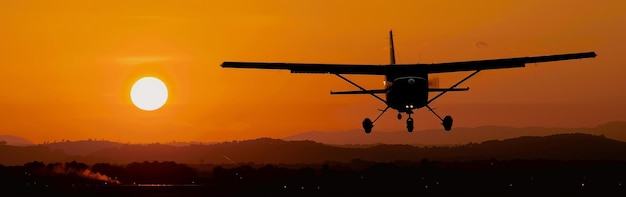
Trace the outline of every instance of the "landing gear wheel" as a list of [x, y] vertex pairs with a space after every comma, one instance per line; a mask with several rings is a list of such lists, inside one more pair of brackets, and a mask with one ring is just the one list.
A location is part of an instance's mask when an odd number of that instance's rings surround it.
[[412, 123], [414, 123], [413, 118], [411, 118], [409, 117], [406, 122], [407, 124], [407, 128], [408, 132], [412, 132], [414, 128], [414, 124]]
[[443, 126], [445, 131], [450, 131], [452, 127], [453, 121], [452, 117], [448, 115], [449, 116], [444, 117], [443, 122], [442, 120], [442, 124]]
[[403, 119], [402, 118], [402, 117], [401, 113], [398, 113], [397, 118], [399, 120]]
[[367, 134], [371, 133], [373, 126], [374, 126], [372, 121], [368, 118], [365, 118], [362, 123], [363, 129], [364, 129], [366, 134]]

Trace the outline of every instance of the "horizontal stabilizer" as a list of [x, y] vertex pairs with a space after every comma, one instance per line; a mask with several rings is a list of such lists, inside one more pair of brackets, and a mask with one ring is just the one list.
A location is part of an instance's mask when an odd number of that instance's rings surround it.
[[337, 92], [331, 91], [330, 94], [381, 94], [386, 92], [386, 90], [384, 89], [380, 89], [378, 90], [365, 90], [347, 91], [343, 91]]
[[429, 88], [428, 91], [431, 92], [436, 92], [453, 91], [468, 91], [469, 89], [469, 87], [464, 87], [466, 88]]

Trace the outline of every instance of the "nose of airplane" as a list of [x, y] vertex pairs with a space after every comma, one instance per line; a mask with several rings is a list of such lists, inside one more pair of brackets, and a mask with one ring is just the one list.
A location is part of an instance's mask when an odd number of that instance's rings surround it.
[[411, 79], [413, 78], [409, 79], [408, 80], [408, 84], [412, 85], [415, 84], [415, 79]]

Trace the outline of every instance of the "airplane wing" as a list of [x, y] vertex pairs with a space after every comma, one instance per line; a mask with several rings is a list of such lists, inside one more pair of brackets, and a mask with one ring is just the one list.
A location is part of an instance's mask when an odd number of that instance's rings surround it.
[[468, 61], [440, 63], [426, 64], [403, 64], [381, 65], [353, 64], [321, 64], [299, 63], [285, 63], [263, 62], [223, 62], [220, 67], [229, 68], [243, 68], [266, 69], [272, 69], [289, 70], [293, 73], [320, 73], [343, 74], [383, 75], [391, 73], [439, 73], [496, 69], [522, 67], [526, 64], [587, 58], [592, 58], [596, 56], [595, 52], [585, 52], [583, 53], [575, 53], [528, 57], [522, 57], [498, 59]]
[[442, 63], [428, 64], [406, 65], [406, 67], [425, 67], [419, 69], [424, 69], [428, 73], [438, 73], [451, 72], [470, 71], [507, 68], [523, 67], [527, 64], [567, 60], [587, 58], [591, 58], [596, 57], [595, 52], [585, 52], [583, 53], [575, 53], [552, 55], [542, 56], [522, 57], [498, 59], [482, 60], [456, 62]]
[[344, 74], [353, 74], [376, 75], [383, 75], [387, 73], [387, 68], [383, 65], [368, 65], [346, 64], [320, 64], [298, 63], [284, 63], [262, 62], [223, 62], [220, 67], [229, 68], [244, 68], [267, 69], [272, 69], [289, 70], [293, 73], [321, 73]]

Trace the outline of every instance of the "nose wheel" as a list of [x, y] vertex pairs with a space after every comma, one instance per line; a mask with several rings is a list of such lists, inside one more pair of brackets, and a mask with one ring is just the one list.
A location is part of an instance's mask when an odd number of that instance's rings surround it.
[[410, 118], [407, 118], [406, 122], [407, 126], [405, 127], [407, 127], [407, 131], [410, 132], [412, 132], [414, 128], [414, 123], [413, 118], [409, 117]]

